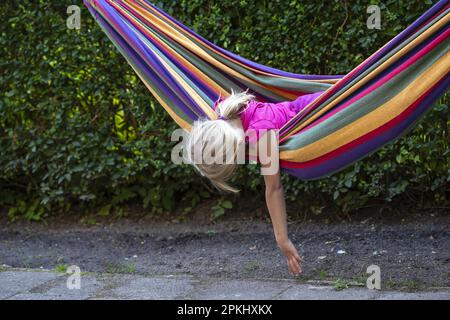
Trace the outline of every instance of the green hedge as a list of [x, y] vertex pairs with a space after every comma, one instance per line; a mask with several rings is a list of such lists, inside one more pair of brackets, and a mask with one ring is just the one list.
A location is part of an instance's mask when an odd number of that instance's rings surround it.
[[[113, 207], [119, 214], [122, 203], [139, 203], [154, 211], [192, 208], [204, 198], [218, 195], [190, 167], [173, 165], [170, 161], [170, 134], [175, 125], [146, 89], [83, 7], [81, 31], [66, 29], [66, 7], [78, 1], [1, 1], [0, 74], [0, 207], [7, 208], [11, 218], [22, 216], [34, 220], [42, 219], [51, 212], [68, 211], [75, 207], [82, 208], [101, 207], [102, 214], [108, 214]], [[406, 1], [390, 0], [379, 3], [382, 10], [382, 30], [367, 30], [366, 25], [368, 1], [352, 1], [282, 0], [274, 1], [226, 0], [166, 0], [156, 4], [215, 43], [247, 58], [278, 68], [299, 73], [345, 74], [412, 22], [432, 4], [427, 1]], [[448, 96], [428, 113], [412, 133], [344, 171], [329, 178], [311, 182], [304, 182], [285, 176], [287, 198], [310, 209], [336, 205], [345, 211], [360, 207], [372, 200], [388, 202], [396, 198], [415, 206], [446, 206], [450, 179], [449, 122]], [[233, 182], [251, 197], [262, 196], [262, 181], [254, 167], [243, 167]]]

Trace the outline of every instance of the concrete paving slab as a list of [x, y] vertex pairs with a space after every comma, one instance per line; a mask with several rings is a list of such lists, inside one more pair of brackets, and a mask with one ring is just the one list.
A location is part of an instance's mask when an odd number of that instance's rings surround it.
[[0, 299], [5, 299], [11, 296], [22, 292], [26, 292], [31, 289], [35, 287], [44, 285], [49, 282], [58, 278], [61, 277], [61, 274], [48, 272], [34, 271], [6, 271], [4, 272], [0, 272]]
[[202, 277], [186, 275], [149, 276], [132, 274], [106, 274], [96, 273], [81, 275], [81, 289], [69, 290], [66, 285], [68, 275], [49, 271], [23, 270], [11, 270], [0, 273], [0, 299], [27, 300], [104, 299], [186, 299], [217, 300], [224, 299], [239, 300], [243, 299], [258, 300], [264, 299], [301, 300], [312, 300], [321, 299], [326, 300], [373, 299], [394, 300], [398, 299], [417, 300], [450, 300], [450, 289], [444, 289], [437, 291], [405, 292], [397, 291], [378, 291], [352, 287], [338, 291], [332, 286], [313, 285], [287, 280], [214, 278], [209, 276]]
[[189, 278], [154, 277], [134, 276], [129, 276], [122, 280], [122, 285], [114, 289], [109, 292], [105, 292], [103, 298], [110, 297], [124, 299], [171, 299], [182, 298], [188, 295], [194, 289], [195, 281]]
[[286, 290], [293, 284], [293, 283], [281, 281], [280, 282], [268, 280], [263, 281], [259, 280], [216, 280], [210, 282], [209, 286], [206, 287], [197, 291], [192, 294], [192, 299], [229, 299], [234, 300], [245, 299], [249, 297], [252, 299], [272, 299]]
[[109, 282], [104, 280], [98, 280], [94, 275], [86, 275], [81, 277], [80, 288], [69, 289], [67, 285], [67, 276], [63, 275], [49, 282], [48, 282], [42, 286], [38, 286], [33, 288], [27, 292], [16, 294], [8, 299], [21, 300], [84, 300], [89, 298], [94, 295], [106, 285]]

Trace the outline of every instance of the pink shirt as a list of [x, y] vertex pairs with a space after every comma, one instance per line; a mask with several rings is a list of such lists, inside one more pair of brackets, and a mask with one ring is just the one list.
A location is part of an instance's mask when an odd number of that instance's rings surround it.
[[244, 130], [247, 134], [247, 138], [251, 143], [260, 138], [261, 135], [268, 130], [275, 130], [280, 129], [292, 118], [299, 112], [323, 93], [321, 91], [316, 93], [303, 95], [297, 98], [296, 100], [277, 103], [271, 103], [259, 102], [254, 100], [249, 102], [246, 108], [240, 113], [240, 117]]

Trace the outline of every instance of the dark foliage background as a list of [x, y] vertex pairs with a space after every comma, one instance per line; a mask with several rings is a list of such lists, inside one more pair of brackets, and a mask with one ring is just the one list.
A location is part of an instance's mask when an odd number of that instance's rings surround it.
[[[81, 1], [7, 0], [0, 3], [0, 96], [0, 206], [6, 209], [11, 219], [22, 217], [33, 220], [40, 220], [49, 214], [74, 209], [100, 208], [99, 214], [123, 214], [122, 204], [137, 203], [155, 212], [179, 209], [190, 210], [205, 198], [218, 199], [213, 209], [216, 218], [232, 207], [234, 198], [217, 194], [190, 167], [173, 165], [170, 161], [170, 134], [175, 125], [146, 89], [83, 7], [81, 31], [66, 29], [67, 6], [73, 4], [82, 6]], [[411, 23], [432, 5], [430, 1], [390, 0], [385, 1], [249, 0], [165, 0], [156, 4], [211, 41], [249, 59], [278, 68], [299, 73], [345, 74]], [[448, 94], [425, 117], [410, 134], [344, 171], [329, 178], [311, 182], [298, 181], [290, 177], [283, 177], [288, 199], [310, 210], [333, 206], [345, 211], [362, 207], [374, 201], [388, 203], [395, 199], [397, 205], [420, 207], [448, 207], [450, 172]], [[246, 197], [262, 197], [262, 181], [254, 167], [241, 168], [234, 181]], [[382, 10], [382, 30], [369, 30], [366, 26], [368, 4], [379, 4]]]

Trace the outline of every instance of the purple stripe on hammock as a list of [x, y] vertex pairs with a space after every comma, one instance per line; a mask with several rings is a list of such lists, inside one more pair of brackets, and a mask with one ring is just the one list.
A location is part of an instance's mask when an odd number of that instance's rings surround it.
[[[389, 73], [394, 69], [408, 60], [409, 58], [420, 50], [425, 46], [435, 39], [440, 35], [447, 30], [449, 24], [447, 24], [438, 30], [431, 36], [417, 46], [408, 53], [401, 57], [394, 63], [362, 87], [357, 90], [338, 104], [333, 109], [337, 108], [344, 103], [372, 84], [377, 81], [384, 76]], [[280, 132], [280, 137], [287, 133], [303, 118], [308, 114], [308, 111], [313, 110], [319, 106], [316, 103], [311, 110], [311, 108], [305, 109], [305, 111], [295, 116], [292, 124], [291, 124]]]
[[[151, 61], [153, 66], [157, 69], [158, 74], [169, 82], [169, 86], [171, 90], [177, 92], [178, 96], [173, 92], [168, 96], [176, 105], [176, 106], [182, 110], [192, 118], [187, 111], [189, 111], [195, 114], [197, 112], [195, 119], [202, 116], [205, 116], [204, 112], [199, 108], [194, 111], [183, 102], [180, 105], [180, 101], [184, 101], [179, 96], [183, 97], [190, 102], [193, 107], [197, 105], [184, 88], [179, 85], [174, 78], [162, 65], [155, 54], [146, 48], [133, 32], [129, 31], [128, 26], [122, 21], [118, 17], [114, 8], [110, 6], [103, 6], [102, 8], [112, 17], [111, 23], [115, 23], [125, 34], [129, 43], [134, 43], [140, 50], [140, 51], [144, 56], [143, 61]], [[140, 56], [137, 52], [133, 57]], [[153, 81], [157, 79], [152, 76]], [[132, 50], [135, 52], [136, 48]], [[176, 96], [179, 99], [175, 99]], [[122, 35], [119, 36], [123, 38]]]
[[[411, 58], [413, 56], [433, 41], [434, 41], [445, 32], [448, 30], [448, 25], [441, 28], [434, 34], [412, 50], [407, 54], [403, 56], [397, 61], [391, 65], [385, 70], [371, 80], [361, 88], [357, 90], [338, 104], [331, 110], [327, 111], [325, 114], [321, 115], [322, 122], [327, 114], [337, 109], [362, 91], [390, 73], [398, 67], [399, 67], [403, 64], [408, 62]], [[300, 134], [314, 127], [314, 125], [309, 125], [296, 134]], [[439, 41], [440, 42], [436, 46], [437, 46], [443, 43], [447, 39]], [[418, 60], [413, 65], [422, 63]], [[392, 79], [388, 82], [397, 81], [394, 79]], [[408, 69], [401, 71], [404, 72], [408, 72]], [[430, 50], [436, 50], [436, 47], [435, 47]], [[419, 59], [423, 59], [426, 57], [424, 56]], [[430, 52], [426, 53], [430, 55]], [[350, 107], [351, 105], [346, 106]]]
[[[173, 58], [167, 50], [163, 47], [159, 45], [151, 40], [148, 40], [156, 47], [164, 53], [165, 57], [171, 61], [175, 66], [182, 70], [184, 74], [189, 75], [188, 77], [191, 81], [193, 83], [200, 88], [200, 89], [211, 101], [211, 107], [213, 103], [217, 98], [217, 93], [215, 92], [203, 82], [192, 72], [183, 65], [180, 61]], [[132, 8], [130, 8], [125, 2], [124, 4], [121, 0], [121, 4], [129, 10], [133, 11], [133, 15], [137, 17], [141, 17], [139, 13], [135, 13]], [[124, 16], [121, 16], [135, 26], [136, 29], [137, 27], [134, 22]], [[137, 31], [141, 34], [146, 37], [141, 31]]]
[[[95, 9], [88, 5], [89, 10], [95, 12], [98, 22], [102, 24], [108, 31], [110, 35], [125, 52], [130, 56], [135, 63], [139, 65], [140, 70], [145, 73], [146, 76], [154, 81], [159, 89], [160, 90], [189, 118], [195, 121], [199, 116], [190, 109], [186, 108], [184, 104], [178, 97], [179, 96], [174, 95], [170, 87], [169, 87], [161, 80], [159, 76], [155, 74], [153, 70], [149, 69], [146, 63], [129, 45], [109, 24], [102, 16], [95, 11]], [[201, 116], [205, 116], [204, 114]]]
[[[388, 42], [386, 46], [384, 47], [378, 52], [373, 56], [368, 58], [364, 63], [360, 70], [353, 76], [356, 77], [365, 71], [374, 63], [384, 56], [395, 47], [399, 45], [407, 38], [421, 28], [426, 21], [438, 12], [445, 7], [447, 0], [442, 0], [430, 8], [410, 25], [405, 29]], [[352, 80], [348, 79], [339, 85], [339, 89]]]
[[283, 168], [283, 171], [304, 180], [312, 180], [324, 177], [348, 166], [370, 154], [389, 142], [403, 134], [407, 133], [406, 129], [411, 129], [410, 127], [422, 116], [424, 112], [428, 110], [448, 88], [450, 84], [450, 76], [448, 73], [439, 83], [415, 109], [410, 115], [399, 124], [380, 135], [364, 143], [359, 145], [348, 151], [325, 162], [312, 167], [304, 168]]
[[[395, 37], [381, 50], [372, 57], [365, 61], [360, 70], [354, 74], [351, 78], [345, 79], [345, 78], [337, 84], [326, 94], [326, 98], [320, 104], [324, 102], [332, 95], [342, 88], [350, 82], [360, 74], [366, 70], [374, 63], [379, 59], [380, 55], [385, 55], [389, 51], [395, 46], [396, 46], [404, 39], [422, 26], [422, 24], [439, 11], [446, 6], [446, 2], [450, 2], [447, 0], [441, 0], [441, 1], [429, 9], [420, 17], [413, 23]], [[282, 129], [281, 135], [290, 131], [299, 121], [298, 118], [289, 124], [287, 127]], [[311, 108], [315, 109], [319, 104], [316, 103], [309, 108], [304, 111], [306, 112], [299, 116], [303, 117]]]

